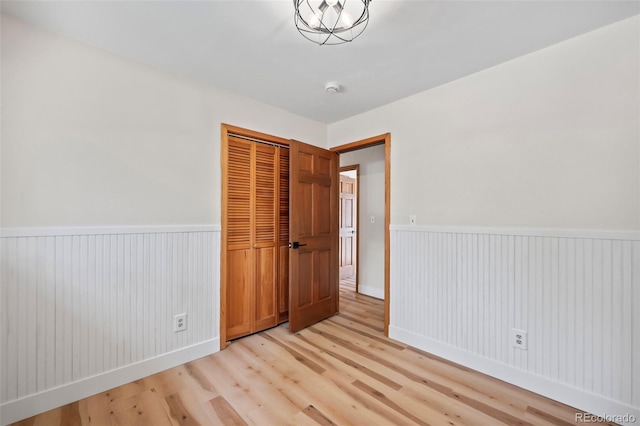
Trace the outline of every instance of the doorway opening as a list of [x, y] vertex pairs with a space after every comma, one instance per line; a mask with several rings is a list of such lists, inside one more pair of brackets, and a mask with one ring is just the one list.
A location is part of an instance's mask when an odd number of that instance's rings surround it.
[[[390, 278], [390, 175], [391, 134], [384, 134], [342, 145], [331, 148], [331, 150], [341, 155], [341, 162], [345, 158], [344, 154], [362, 150], [373, 147], [383, 146], [383, 170], [384, 200], [381, 214], [377, 212], [365, 212], [367, 221], [363, 221], [363, 212], [361, 208], [359, 215], [361, 220], [357, 222], [362, 227], [369, 225], [383, 223], [382, 236], [379, 249], [375, 249], [375, 254], [382, 254], [379, 264], [383, 264], [383, 281], [381, 298], [384, 298], [384, 333], [388, 336], [389, 320], [390, 292], [389, 293]], [[356, 252], [356, 276], [358, 283], [358, 290], [362, 290], [367, 284], [362, 281], [363, 277], [362, 262], [364, 245], [357, 235], [364, 233], [364, 227], [359, 233], [356, 228], [356, 245], [360, 247]], [[370, 189], [381, 194], [382, 184]], [[361, 200], [365, 191], [361, 186], [358, 195]], [[362, 183], [362, 170], [363, 163], [360, 163], [360, 178], [358, 182]], [[375, 247], [367, 242], [367, 249]]]
[[359, 165], [355, 165], [343, 166], [340, 167], [340, 190], [339, 217], [340, 236], [339, 251], [340, 255], [339, 270], [340, 287], [358, 293], [358, 250], [359, 228]]

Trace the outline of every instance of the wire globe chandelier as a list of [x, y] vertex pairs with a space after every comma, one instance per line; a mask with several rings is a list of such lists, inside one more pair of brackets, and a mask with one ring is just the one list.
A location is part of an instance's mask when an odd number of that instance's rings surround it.
[[299, 32], [307, 39], [319, 45], [335, 45], [350, 42], [361, 34], [367, 26], [369, 18], [369, 5], [372, 0], [294, 0], [295, 13], [294, 22]]

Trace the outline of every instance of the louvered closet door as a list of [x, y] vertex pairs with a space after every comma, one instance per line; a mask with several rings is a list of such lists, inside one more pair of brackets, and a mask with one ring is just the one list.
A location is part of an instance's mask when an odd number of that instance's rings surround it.
[[[279, 321], [288, 320], [282, 313], [282, 299], [288, 305], [288, 260], [281, 260], [281, 253], [289, 254], [285, 249], [288, 243], [288, 160], [284, 164], [287, 180], [283, 183], [281, 159], [288, 158], [288, 152], [278, 147], [229, 137], [227, 153], [227, 173], [225, 177], [227, 188], [227, 249], [226, 262], [227, 291], [226, 310], [227, 338], [232, 339], [275, 326]], [[280, 229], [284, 219], [284, 233]], [[280, 290], [283, 283], [286, 294]], [[286, 273], [282, 274], [284, 266]]]
[[253, 298], [254, 289], [253, 278], [252, 217], [252, 200], [253, 162], [252, 143], [234, 138], [229, 138], [228, 147], [228, 169], [225, 177], [227, 188], [227, 222], [226, 309], [227, 338], [232, 339], [252, 332], [252, 313], [255, 302]]
[[253, 197], [254, 203], [254, 225], [255, 233], [253, 246], [255, 258], [254, 270], [255, 274], [255, 321], [254, 332], [277, 325], [278, 317], [277, 299], [278, 247], [278, 240], [277, 236], [279, 207], [278, 198], [279, 189], [278, 180], [279, 171], [278, 164], [277, 148], [273, 146], [254, 143], [255, 157], [255, 180]]
[[279, 282], [278, 289], [279, 317], [279, 323], [288, 321], [289, 317], [289, 247], [288, 249], [289, 238], [289, 149], [279, 148], [279, 244], [279, 261], [278, 278]]

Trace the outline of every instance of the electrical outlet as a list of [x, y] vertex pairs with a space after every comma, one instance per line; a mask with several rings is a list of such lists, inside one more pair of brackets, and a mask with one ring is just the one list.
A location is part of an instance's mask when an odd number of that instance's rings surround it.
[[410, 225], [416, 225], [417, 219], [416, 215], [410, 215], [410, 217], [409, 221]]
[[187, 316], [186, 312], [181, 314], [177, 314], [174, 316], [173, 331], [176, 332], [185, 331], [187, 328]]
[[515, 329], [511, 329], [511, 346], [523, 350], [527, 350], [528, 346], [528, 336], [527, 331]]

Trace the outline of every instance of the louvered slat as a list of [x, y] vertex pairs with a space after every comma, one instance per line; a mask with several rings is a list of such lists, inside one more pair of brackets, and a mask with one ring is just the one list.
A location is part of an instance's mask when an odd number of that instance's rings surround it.
[[230, 139], [228, 146], [228, 200], [227, 245], [250, 244], [251, 234], [250, 202], [251, 198], [251, 144], [244, 141]]
[[264, 243], [275, 243], [275, 228], [277, 211], [276, 188], [277, 183], [275, 174], [276, 148], [268, 145], [256, 145], [256, 157], [255, 202], [255, 241], [257, 244]]
[[279, 206], [279, 241], [280, 245], [288, 243], [289, 239], [289, 150], [285, 149], [279, 149], [280, 170], [279, 183], [280, 187]]

